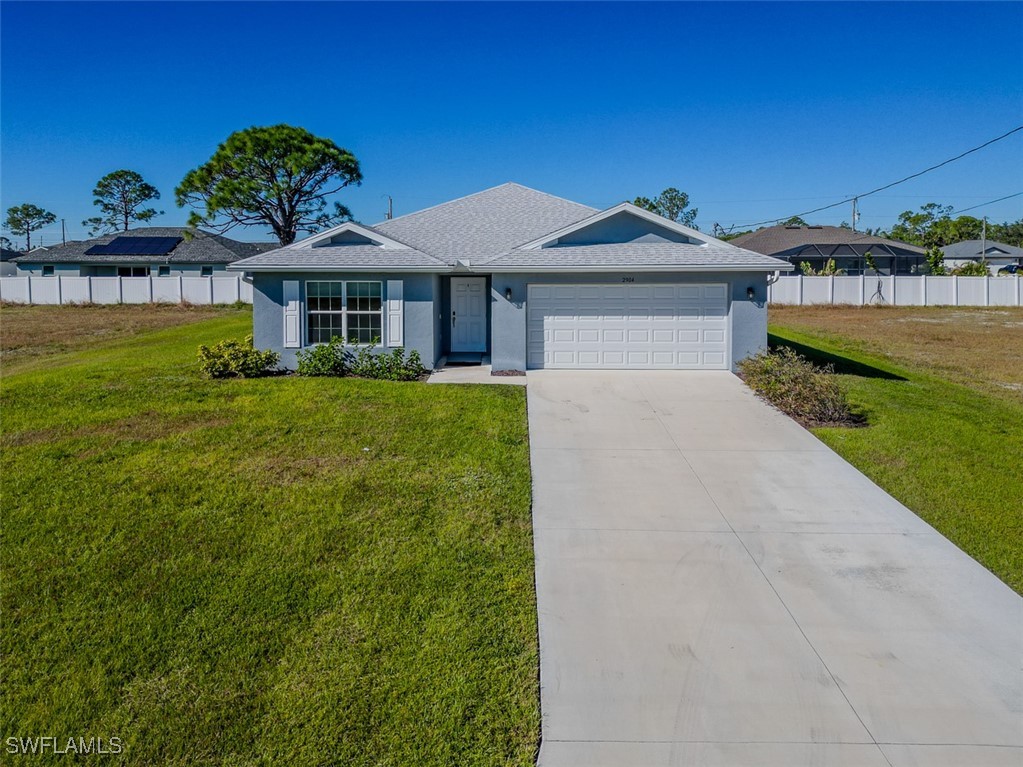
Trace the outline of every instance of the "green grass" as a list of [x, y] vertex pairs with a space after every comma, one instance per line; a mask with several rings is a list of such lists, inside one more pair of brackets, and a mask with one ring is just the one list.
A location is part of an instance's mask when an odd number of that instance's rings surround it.
[[464, 387], [295, 377], [215, 382], [197, 376], [195, 346], [248, 333], [252, 315], [245, 311], [48, 357], [2, 379], [2, 708], [2, 737], [36, 735], [121, 737], [127, 764], [532, 765], [539, 732], [536, 625], [530, 517], [530, 483], [524, 397], [520, 387]]
[[814, 434], [1018, 592], [1023, 591], [1023, 402], [952, 382], [912, 364], [893, 364], [865, 351], [861, 343], [771, 324], [772, 343], [790, 345], [819, 362], [836, 363], [840, 382], [855, 409], [868, 416], [868, 428], [817, 428]]

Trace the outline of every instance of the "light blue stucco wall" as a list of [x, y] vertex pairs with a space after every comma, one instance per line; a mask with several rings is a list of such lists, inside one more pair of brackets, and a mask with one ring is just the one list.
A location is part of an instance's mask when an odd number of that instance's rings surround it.
[[[59, 263], [54, 265], [54, 275], [67, 276], [117, 276], [117, 265]], [[159, 266], [170, 266], [169, 276], [200, 276], [202, 266], [213, 266], [213, 275], [222, 276], [227, 274], [224, 264], [154, 264], [130, 264], [134, 266], [150, 266], [152, 276], [159, 276]], [[41, 275], [43, 265], [48, 263], [44, 261], [36, 263], [18, 263], [18, 273], [22, 275]]]
[[[438, 317], [440, 280], [437, 274], [379, 273], [327, 273], [291, 272], [285, 273], [256, 273], [253, 278], [253, 340], [256, 348], [273, 350], [281, 355], [281, 366], [288, 369], [297, 368], [297, 348], [284, 348], [284, 325], [283, 282], [289, 280], [299, 280], [302, 309], [303, 349], [306, 344], [305, 293], [307, 281], [349, 280], [382, 282], [383, 301], [387, 300], [387, 280], [403, 280], [405, 349], [418, 351], [425, 366], [431, 369], [440, 355], [439, 322]], [[388, 352], [386, 333], [387, 318], [385, 305], [382, 326], [382, 352]]]
[[[722, 273], [620, 273], [556, 273], [496, 274], [492, 278], [491, 301], [492, 331], [491, 354], [493, 370], [526, 370], [526, 336], [527, 284], [536, 284], [617, 284], [628, 278], [635, 279], [635, 284], [666, 283], [724, 283], [729, 284], [731, 344], [731, 366], [734, 371], [737, 362], [764, 349], [767, 342], [767, 274], [760, 272], [726, 274]], [[748, 287], [754, 287], [755, 294], [752, 302], [747, 296]], [[505, 299], [505, 290], [510, 287], [512, 291], [512, 301]]]

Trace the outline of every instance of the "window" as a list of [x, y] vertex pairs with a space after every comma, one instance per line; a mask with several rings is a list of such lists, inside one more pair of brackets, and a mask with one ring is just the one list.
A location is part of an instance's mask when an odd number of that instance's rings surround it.
[[42, 276], [54, 276], [54, 265], [42, 265]]
[[306, 283], [308, 343], [324, 343], [337, 336], [344, 338], [348, 343], [369, 344], [379, 340], [382, 335], [382, 283], [366, 281], [316, 281]]
[[213, 266], [201, 266], [200, 277], [213, 277]]
[[119, 266], [117, 269], [117, 277], [146, 277], [149, 273], [149, 266]]
[[158, 276], [163, 277], [170, 276], [170, 267], [167, 265], [162, 265], [158, 267]]

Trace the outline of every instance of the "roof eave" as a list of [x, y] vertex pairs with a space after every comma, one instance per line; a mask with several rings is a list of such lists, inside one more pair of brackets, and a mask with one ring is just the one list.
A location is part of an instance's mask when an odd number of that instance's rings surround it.
[[227, 266], [227, 270], [249, 272], [407, 272], [440, 273], [452, 271], [453, 267], [441, 265], [425, 265], [419, 266], [397, 265], [359, 265], [325, 264], [308, 265], [294, 264], [255, 264], [247, 265], [242, 262], [235, 262]]
[[618, 264], [596, 265], [482, 265], [477, 270], [496, 273], [540, 272], [544, 273], [561, 272], [578, 272], [582, 273], [597, 272], [603, 273], [614, 272], [779, 272], [794, 271], [793, 264], [781, 262], [777, 265], [759, 264], [730, 264], [726, 265], [716, 264], [683, 265], [661, 264]]

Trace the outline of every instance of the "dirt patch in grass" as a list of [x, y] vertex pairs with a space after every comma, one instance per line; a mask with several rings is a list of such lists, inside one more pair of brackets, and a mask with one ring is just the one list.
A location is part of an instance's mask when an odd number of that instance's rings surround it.
[[70, 306], [29, 306], [3, 303], [0, 307], [0, 365], [6, 368], [13, 363], [61, 352], [82, 349], [94, 344], [131, 336], [144, 331], [168, 328], [222, 315], [226, 312], [240, 311], [223, 307], [180, 305], [92, 305]]
[[770, 323], [847, 344], [851, 342], [859, 350], [881, 355], [897, 363], [907, 363], [939, 373], [965, 385], [1017, 399], [1023, 396], [1023, 309], [1007, 307], [988, 308], [849, 306], [798, 307], [771, 306], [769, 312]]

